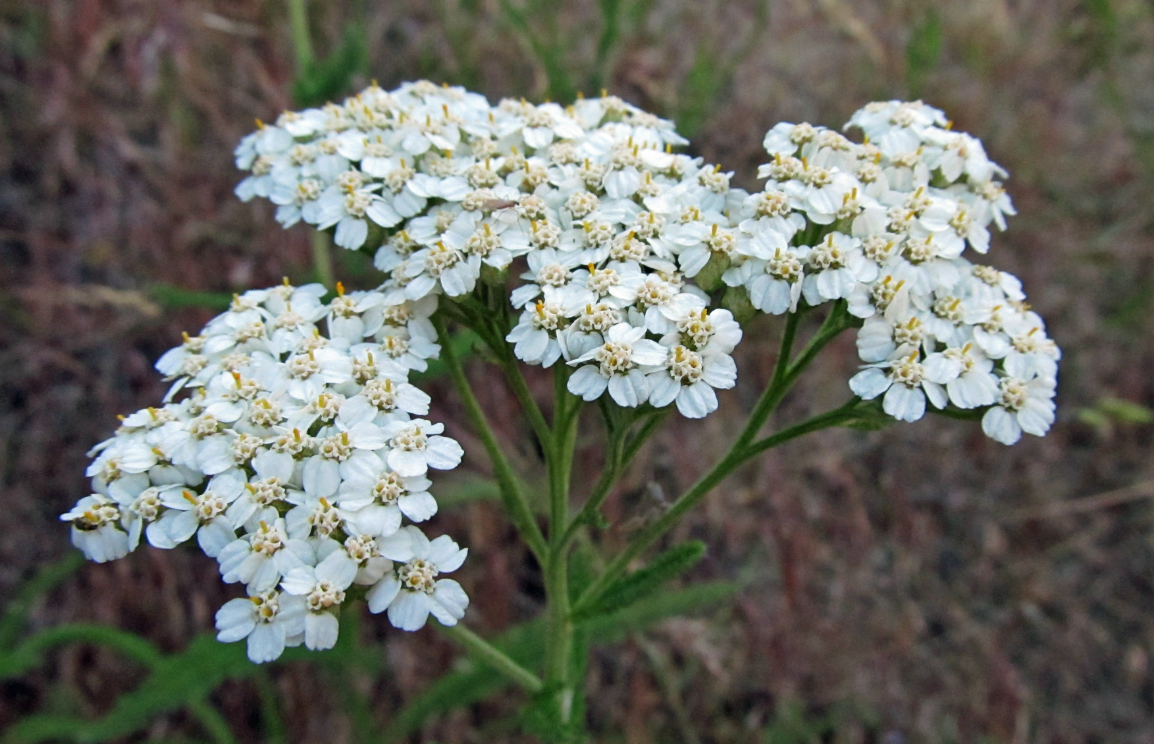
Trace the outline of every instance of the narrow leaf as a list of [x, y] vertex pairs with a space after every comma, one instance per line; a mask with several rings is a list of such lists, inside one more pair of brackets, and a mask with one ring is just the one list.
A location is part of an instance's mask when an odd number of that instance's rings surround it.
[[691, 541], [679, 545], [661, 554], [647, 566], [624, 577], [609, 586], [601, 597], [585, 608], [579, 608], [572, 619], [579, 622], [595, 616], [616, 612], [654, 593], [663, 585], [696, 565], [706, 553], [706, 545], [700, 541]]

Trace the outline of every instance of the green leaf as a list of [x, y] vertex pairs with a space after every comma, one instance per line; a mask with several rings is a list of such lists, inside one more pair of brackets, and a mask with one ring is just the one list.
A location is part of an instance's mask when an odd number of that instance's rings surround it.
[[647, 566], [619, 579], [608, 587], [601, 597], [587, 607], [577, 610], [573, 618], [576, 623], [595, 616], [613, 613], [651, 595], [667, 582], [695, 566], [706, 553], [706, 545], [700, 541], [689, 541], [663, 552]]
[[937, 67], [942, 52], [942, 28], [937, 12], [931, 8], [926, 11], [922, 20], [911, 27], [909, 39], [907, 43], [907, 83], [911, 99], [920, 96], [925, 80], [930, 72]]
[[[620, 641], [630, 634], [668, 617], [689, 614], [703, 609], [721, 607], [739, 587], [733, 582], [712, 582], [661, 594], [635, 603], [626, 609], [591, 619], [578, 628], [578, 651], [584, 643], [598, 646]], [[511, 683], [503, 676], [494, 673], [487, 667], [466, 658], [459, 662], [456, 669], [442, 677], [392, 716], [384, 742], [401, 742], [418, 729], [432, 716], [476, 703], [509, 687]], [[541, 617], [510, 629], [491, 642], [515, 661], [534, 671], [544, 654], [544, 623]], [[584, 663], [575, 658], [574, 665]]]
[[176, 309], [188, 307], [202, 307], [214, 310], [224, 310], [228, 308], [233, 297], [227, 293], [206, 292], [189, 290], [174, 286], [158, 284], [150, 288], [149, 293], [155, 301], [165, 308]]
[[82, 553], [75, 551], [68, 554], [65, 558], [41, 568], [38, 573], [23, 586], [5, 608], [0, 620], [0, 649], [10, 648], [15, 642], [17, 637], [23, 629], [27, 620], [27, 614], [32, 603], [76, 572], [85, 562]]
[[669, 617], [689, 614], [703, 609], [721, 607], [739, 588], [735, 582], [717, 581], [692, 586], [685, 589], [660, 593], [656, 596], [638, 602], [617, 612], [592, 618], [583, 625], [591, 639], [595, 639], [595, 645], [603, 645], [623, 640], [629, 633], [640, 630]]
[[[417, 729], [431, 716], [478, 702], [511, 685], [506, 677], [495, 673], [486, 666], [466, 657], [459, 661], [455, 670], [443, 676], [422, 693], [411, 700], [392, 717], [384, 742], [400, 742]], [[531, 669], [544, 656], [544, 622], [540, 618], [512, 628], [491, 641], [493, 645], [510, 656], [516, 662]]]
[[1135, 402], [1113, 397], [1102, 398], [1097, 407], [1104, 413], [1123, 423], [1145, 424], [1154, 422], [1154, 411], [1147, 407]]
[[298, 106], [315, 106], [338, 97], [349, 89], [353, 77], [368, 68], [368, 50], [363, 27], [351, 22], [346, 28], [341, 43], [328, 57], [318, 61], [313, 61], [304, 68], [294, 82], [292, 90], [294, 100]]
[[25, 641], [9, 653], [0, 656], [0, 679], [14, 678], [23, 674], [40, 663], [44, 652], [56, 646], [76, 642], [109, 647], [146, 666], [153, 667], [162, 660], [161, 654], [150, 642], [133, 634], [107, 626], [83, 623], [76, 623], [58, 626], [41, 631]]
[[[77, 741], [103, 741], [127, 735], [143, 728], [159, 715], [183, 708], [190, 709], [217, 742], [232, 741], [227, 731], [221, 729], [212, 709], [203, 703], [209, 694], [225, 680], [245, 678], [257, 674], [262, 668], [247, 660], [245, 643], [220, 644], [211, 633], [197, 636], [182, 653], [164, 656], [147, 640], [107, 626], [76, 624], [47, 629], [26, 641], [7, 660], [0, 672], [0, 678], [22, 673], [40, 660], [41, 653], [48, 648], [68, 642], [83, 642], [112, 648], [150, 668], [150, 673], [138, 688], [118, 698], [112, 709], [101, 719], [92, 721], [76, 717], [41, 714], [27, 717], [9, 729], [4, 742], [37, 742], [62, 738]], [[327, 661], [334, 652], [312, 652], [300, 648], [286, 650], [283, 661], [307, 659]]]

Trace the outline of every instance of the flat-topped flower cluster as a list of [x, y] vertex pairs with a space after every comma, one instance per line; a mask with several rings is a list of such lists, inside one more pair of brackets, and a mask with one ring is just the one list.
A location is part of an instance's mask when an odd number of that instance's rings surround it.
[[724, 274], [725, 283], [745, 288], [755, 308], [774, 314], [794, 311], [802, 301], [809, 307], [844, 299], [850, 314], [864, 320], [856, 344], [865, 369], [850, 380], [850, 388], [865, 400], [883, 396], [884, 411], [898, 420], [913, 421], [923, 417], [927, 399], [935, 408], [986, 409], [981, 421], [986, 435], [1010, 445], [1024, 432], [1043, 436], [1053, 422], [1059, 348], [1047, 337], [1042, 319], [1028, 307], [1018, 279], [991, 267], [974, 264], [962, 255], [967, 248], [984, 255], [990, 247], [990, 223], [1003, 230], [1014, 209], [999, 180], [1007, 173], [988, 159], [980, 140], [952, 129], [941, 111], [921, 103], [873, 103], [855, 113], [847, 126], [862, 129], [866, 144], [855, 144], [838, 132], [805, 124], [779, 124], [768, 132], [763, 145], [772, 158], [758, 173], [767, 179], [764, 190], [746, 199], [736, 257]]
[[736, 227], [726, 215], [739, 208], [742, 194], [729, 188], [729, 174], [669, 148], [686, 143], [667, 122], [613, 97], [580, 100], [568, 107], [507, 100], [492, 108], [482, 96], [420, 81], [389, 92], [372, 87], [342, 104], [286, 115], [247, 138], [238, 150], [238, 165], [252, 173], [237, 189], [240, 197], [266, 196], [279, 205], [278, 219], [287, 226], [302, 218], [322, 229], [335, 226], [336, 244], [355, 249], [365, 244], [372, 224], [382, 229], [374, 264], [389, 276], [382, 288], [389, 302], [418, 301], [435, 294], [461, 299], [473, 292], [485, 269], [499, 277], [517, 257], [527, 256], [526, 283], [512, 294], [512, 304], [522, 315], [508, 337], [519, 359], [549, 367], [561, 358], [579, 368], [568, 383], [571, 391], [590, 401], [606, 392], [621, 406], [676, 404], [685, 415], [699, 418], [718, 407], [714, 389], [732, 387], [737, 372], [729, 354], [742, 336], [728, 309], [711, 308], [711, 298], [690, 281], [715, 251], [732, 251]]
[[743, 334], [729, 307], [781, 314], [842, 300], [863, 324], [858, 345], [867, 368], [850, 383], [854, 392], [867, 399], [883, 396], [884, 411], [902, 421], [921, 418], [927, 400], [936, 408], [985, 409], [982, 428], [996, 440], [1012, 444], [1023, 430], [1041, 436], [1051, 424], [1058, 352], [1012, 276], [962, 258], [965, 248], [985, 254], [992, 222], [1002, 229], [1013, 208], [999, 181], [1006, 173], [987, 158], [979, 139], [951, 130], [941, 112], [921, 103], [870, 103], [849, 122], [866, 134], [865, 145], [820, 126], [778, 124], [764, 138], [772, 160], [759, 170], [766, 187], [755, 195], [729, 186], [730, 173], [669, 149], [685, 143], [669, 123], [613, 97], [579, 100], [569, 107], [504, 99], [496, 106], [465, 90], [418, 81], [388, 93], [374, 86], [341, 104], [286, 115], [242, 141], [236, 162], [252, 174], [237, 187], [240, 197], [265, 196], [280, 205], [277, 218], [286, 226], [302, 219], [324, 229], [335, 226], [337, 243], [349, 249], [369, 245], [387, 278], [381, 288], [388, 304], [442, 295], [466, 304], [483, 275], [500, 288], [514, 259], [526, 258], [510, 303], [521, 314], [507, 338], [520, 360], [549, 367], [560, 360], [576, 368], [567, 385], [586, 401], [605, 395], [625, 407], [676, 405], [685, 416], [702, 417], [718, 407], [715, 390], [734, 386], [737, 371], [730, 355]]
[[476, 93], [422, 81], [387, 92], [375, 85], [340, 104], [285, 114], [242, 140], [235, 161], [248, 175], [236, 189], [240, 199], [268, 198], [285, 228], [302, 221], [333, 233], [338, 246], [368, 252], [385, 277], [376, 290], [328, 295], [322, 285], [284, 286], [237, 295], [230, 309], [160, 359], [156, 367], [175, 382], [163, 406], [133, 413], [92, 455], [92, 493], [67, 514], [75, 544], [96, 562], [122, 557], [142, 540], [166, 549], [193, 538], [218, 563], [225, 582], [244, 584], [249, 598], [229, 601], [216, 616], [221, 641], [247, 640], [253, 661], [275, 660], [287, 645], [329, 648], [336, 642], [338, 608], [359, 595], [400, 629], [415, 630], [432, 615], [448, 626], [462, 617], [469, 600], [456, 581], [438, 577], [459, 567], [466, 554], [446, 535], [429, 541], [415, 525], [437, 512], [427, 472], [457, 467], [463, 451], [427, 419], [430, 399], [408, 381], [441, 351], [433, 314], [487, 331], [486, 344], [530, 364], [573, 369], [558, 380], [579, 398], [629, 408], [674, 406], [686, 417], [701, 418], [719, 407], [716, 391], [736, 384], [735, 348], [754, 313], [795, 314], [832, 303], [830, 318], [851, 318], [863, 367], [848, 385], [897, 420], [916, 421], [931, 407], [980, 414], [985, 434], [1009, 445], [1026, 433], [1042, 436], [1052, 424], [1059, 350], [1029, 307], [1017, 278], [964, 256], [989, 251], [991, 223], [1001, 230], [1014, 210], [1000, 181], [1007, 173], [988, 158], [979, 140], [951, 128], [941, 111], [921, 103], [870, 103], [846, 125], [861, 130], [863, 143], [810, 124], [778, 124], [767, 133], [763, 189], [753, 194], [730, 186], [731, 173], [671, 149], [687, 143], [668, 122], [613, 97], [580, 100], [566, 107], [505, 99], [495, 106]]
[[92, 492], [61, 518], [72, 523], [73, 543], [97, 563], [124, 556], [144, 538], [155, 548], [172, 548], [195, 537], [202, 551], [218, 560], [224, 582], [244, 584], [248, 597], [227, 602], [216, 616], [221, 641], [248, 639], [248, 654], [255, 662], [276, 659], [285, 647], [303, 643], [312, 649], [332, 648], [338, 635], [337, 612], [351, 592], [360, 591], [373, 612], [387, 611], [393, 626], [412, 631], [424, 625], [430, 613], [449, 626], [461, 618], [469, 600], [457, 582], [437, 576], [458, 569], [467, 554], [445, 535], [430, 541], [412, 522], [422, 522], [437, 512], [427, 471], [455, 469], [462, 457], [461, 447], [426, 418], [431, 398], [408, 382], [409, 371], [422, 368], [439, 350], [429, 318], [436, 302], [386, 304], [382, 292], [342, 292], [325, 304], [323, 285], [283, 286], [236, 295], [229, 310], [158, 360], [157, 368], [174, 380], [166, 404], [124, 417], [115, 435], [92, 450]]

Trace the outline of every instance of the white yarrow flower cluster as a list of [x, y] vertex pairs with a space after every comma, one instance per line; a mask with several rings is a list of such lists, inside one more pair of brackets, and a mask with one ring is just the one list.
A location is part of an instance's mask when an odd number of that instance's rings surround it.
[[882, 397], [884, 411], [898, 420], [913, 421], [923, 417], [927, 401], [936, 408], [983, 409], [983, 431], [1000, 442], [1013, 444], [1023, 432], [1043, 436], [1052, 424], [1059, 348], [1046, 335], [1043, 320], [1028, 308], [1018, 279], [988, 266], [976, 265], [962, 255], [966, 248], [985, 255], [989, 248], [991, 223], [1002, 229], [1014, 209], [999, 179], [1007, 173], [987, 157], [980, 140], [950, 129], [943, 113], [922, 103], [874, 102], [853, 115], [848, 125], [863, 130], [867, 144], [855, 144], [839, 133], [807, 124], [779, 124], [767, 133], [764, 144], [772, 160], [759, 169], [766, 188], [744, 202], [736, 251], [723, 279], [732, 286], [745, 288], [755, 308], [775, 315], [795, 310], [802, 301], [811, 306], [845, 299], [849, 313], [864, 321], [856, 343], [865, 368], [849, 382], [853, 391], [865, 400]]
[[[417, 630], [432, 616], [449, 626], [461, 619], [470, 600], [457, 582], [442, 576], [461, 566], [467, 553], [446, 535], [429, 540], [416, 525], [437, 513], [428, 474], [458, 466], [463, 450], [426, 416], [430, 398], [408, 381], [441, 351], [432, 316], [439, 311], [501, 336], [527, 364], [570, 367], [567, 389], [587, 402], [607, 398], [625, 408], [676, 406], [685, 417], [701, 418], [718, 408], [717, 391], [735, 386], [734, 349], [744, 335], [737, 319], [757, 311], [778, 315], [831, 303], [861, 324], [856, 344], [863, 367], [848, 385], [897, 420], [917, 421], [930, 406], [981, 415], [984, 433], [1010, 445], [1025, 432], [1043, 436], [1052, 424], [1059, 352], [1013, 276], [964, 257], [989, 251], [991, 223], [1002, 231], [1014, 209], [1002, 185], [1006, 172], [988, 158], [979, 139], [952, 130], [943, 113], [922, 103], [871, 103], [851, 117], [865, 143], [812, 124], [778, 124], [765, 135], [764, 189], [752, 194], [730, 187], [730, 173], [671, 149], [687, 143], [668, 122], [613, 97], [537, 105], [508, 99], [494, 106], [477, 93], [420, 80], [387, 92], [374, 85], [342, 103], [285, 114], [241, 140], [235, 163], [248, 174], [235, 190], [240, 199], [268, 198], [285, 228], [301, 221], [332, 233], [338, 246], [369, 252], [385, 278], [376, 290], [328, 295], [321, 285], [274, 287], [235, 295], [229, 310], [161, 357], [156, 366], [173, 383], [163, 405], [126, 416], [115, 436], [92, 449], [92, 492], [65, 515], [75, 545], [97, 563], [124, 556], [142, 541], [165, 550], [192, 539], [218, 563], [224, 582], [244, 585], [248, 597], [228, 601], [215, 616], [221, 642], [245, 640], [252, 661], [271, 661], [288, 646], [330, 649], [337, 641], [339, 608], [361, 596], [400, 629]], [[510, 272], [521, 280], [504, 303]]]
[[512, 304], [522, 315], [507, 337], [518, 359], [548, 367], [561, 360], [575, 367], [569, 390], [589, 401], [606, 393], [621, 406], [676, 404], [685, 416], [702, 417], [718, 407], [714, 390], [732, 387], [737, 373], [730, 354], [742, 335], [736, 322], [691, 281], [712, 259], [734, 251], [737, 225], [727, 215], [741, 204], [746, 194], [729, 188], [729, 174], [669, 149], [687, 142], [665, 121], [612, 97], [579, 100], [569, 107], [504, 100], [495, 107], [465, 90], [418, 82], [387, 93], [374, 86], [342, 104], [287, 115], [245, 139], [237, 151], [237, 164], [252, 173], [237, 189], [242, 198], [262, 195], [282, 205], [277, 215], [286, 226], [299, 219], [336, 230], [337, 244], [358, 249], [368, 240], [370, 222], [381, 228], [375, 265], [389, 276], [382, 288], [388, 303], [419, 302], [440, 294], [456, 299], [469, 296], [487, 268], [499, 277], [517, 257], [528, 257], [524, 284], [513, 292]]
[[216, 616], [220, 641], [247, 640], [249, 657], [258, 663], [278, 658], [286, 646], [331, 649], [338, 637], [337, 612], [353, 591], [368, 597], [372, 612], [386, 612], [396, 628], [419, 629], [430, 614], [449, 626], [461, 619], [469, 600], [457, 582], [439, 576], [460, 566], [466, 554], [446, 535], [431, 541], [414, 525], [437, 513], [428, 471], [454, 469], [463, 457], [460, 445], [442, 435], [443, 425], [426, 421], [430, 398], [408, 382], [409, 370], [422, 369], [439, 350], [429, 317], [437, 301], [389, 303], [382, 292], [342, 292], [326, 304], [321, 285], [286, 285], [236, 296], [230, 309], [162, 357], [156, 367], [175, 380], [166, 405], [126, 416], [115, 436], [96, 447], [89, 471], [93, 492], [60, 518], [71, 523], [73, 541], [91, 560], [102, 562], [127, 555], [144, 538], [154, 547], [171, 548], [195, 537], [202, 551], [218, 560], [224, 582], [244, 584], [248, 597], [227, 602]]

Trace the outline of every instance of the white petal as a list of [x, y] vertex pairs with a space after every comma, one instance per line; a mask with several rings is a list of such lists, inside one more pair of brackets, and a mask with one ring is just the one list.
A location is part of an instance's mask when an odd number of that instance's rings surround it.
[[280, 657], [285, 647], [285, 628], [280, 623], [258, 623], [248, 637], [247, 650], [248, 658], [255, 663], [271, 662]]
[[404, 515], [414, 522], [424, 521], [436, 514], [438, 507], [436, 500], [427, 492], [419, 492], [412, 494], [407, 494], [398, 498], [397, 505]]
[[429, 470], [425, 454], [421, 452], [393, 449], [388, 453], [387, 462], [390, 468], [403, 477], [411, 477], [424, 475]]
[[447, 626], [453, 626], [462, 618], [469, 603], [468, 597], [459, 584], [451, 579], [444, 579], [437, 582], [430, 605], [430, 610], [439, 622]]
[[396, 597], [400, 589], [400, 585], [393, 573], [389, 572], [374, 586], [366, 593], [366, 598], [370, 612], [379, 614], [389, 607]]
[[1021, 438], [1021, 429], [1015, 417], [1003, 408], [995, 406], [986, 412], [982, 420], [982, 428], [984, 433], [991, 438], [1006, 445], [1013, 445]]
[[895, 384], [890, 387], [883, 400], [883, 410], [888, 414], [899, 420], [913, 422], [923, 417], [925, 409], [925, 396], [921, 388], [910, 388], [903, 384]]
[[248, 598], [238, 598], [226, 602], [217, 612], [215, 616], [215, 625], [218, 630], [217, 640], [225, 643], [238, 641], [248, 636], [254, 628], [256, 623], [253, 604]]
[[460, 462], [463, 456], [463, 448], [453, 439], [441, 436], [433, 436], [427, 441], [426, 458], [429, 467], [441, 470], [447, 470], [455, 468]]
[[326, 650], [334, 647], [338, 638], [339, 626], [337, 618], [328, 612], [309, 612], [305, 620], [305, 645], [312, 650]]
[[714, 389], [702, 380], [690, 386], [682, 388], [677, 397], [677, 408], [686, 418], [701, 418], [718, 408], [718, 403]]
[[869, 368], [860, 372], [849, 380], [849, 385], [854, 394], [865, 400], [872, 400], [887, 390], [890, 386], [890, 380], [883, 370], [876, 368]]
[[217, 557], [223, 548], [235, 540], [236, 536], [231, 525], [226, 518], [218, 517], [201, 526], [197, 534], [199, 545], [208, 557]]
[[409, 631], [417, 631], [425, 625], [431, 609], [432, 599], [426, 594], [422, 592], [414, 592], [405, 590], [400, 592], [388, 606], [388, 616], [391, 623], [399, 629]]

